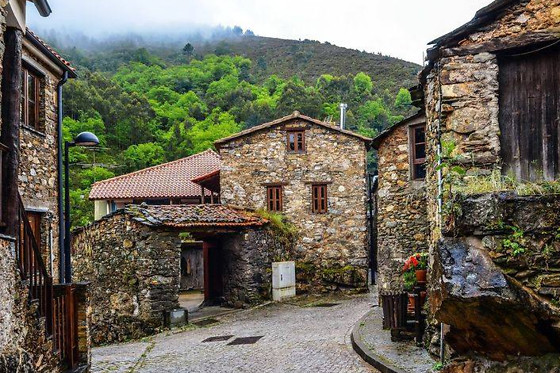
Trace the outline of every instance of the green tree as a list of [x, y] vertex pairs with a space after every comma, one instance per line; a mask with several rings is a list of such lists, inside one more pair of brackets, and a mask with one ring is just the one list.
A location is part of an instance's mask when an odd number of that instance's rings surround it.
[[131, 145], [122, 155], [124, 163], [128, 172], [160, 164], [164, 162], [165, 158], [165, 153], [161, 145], [153, 143], [143, 143], [136, 145]]

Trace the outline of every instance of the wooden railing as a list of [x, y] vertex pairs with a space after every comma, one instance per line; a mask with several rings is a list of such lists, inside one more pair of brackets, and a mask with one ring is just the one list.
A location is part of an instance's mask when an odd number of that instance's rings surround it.
[[37, 303], [37, 311], [40, 317], [44, 317], [47, 337], [51, 337], [53, 341], [54, 352], [58, 355], [63, 365], [70, 370], [76, 367], [78, 360], [78, 334], [77, 311], [75, 288], [72, 284], [60, 284], [54, 285], [45, 265], [35, 237], [20, 197], [19, 206], [19, 236], [17, 240], [16, 256], [22, 279], [29, 288], [29, 299], [31, 303]]

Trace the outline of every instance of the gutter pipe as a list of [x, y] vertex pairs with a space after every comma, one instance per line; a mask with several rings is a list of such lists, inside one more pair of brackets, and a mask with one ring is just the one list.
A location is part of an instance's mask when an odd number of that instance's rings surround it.
[[63, 254], [65, 232], [64, 225], [63, 196], [64, 192], [63, 185], [63, 171], [62, 145], [63, 141], [62, 120], [63, 115], [62, 92], [62, 86], [68, 81], [68, 71], [64, 71], [63, 77], [59, 82], [57, 86], [57, 95], [58, 117], [57, 121], [58, 129], [58, 138], [57, 142], [58, 148], [57, 158], [58, 164], [58, 206], [59, 228], [59, 235], [58, 239], [59, 243], [59, 282], [63, 282], [65, 271], [64, 252]]

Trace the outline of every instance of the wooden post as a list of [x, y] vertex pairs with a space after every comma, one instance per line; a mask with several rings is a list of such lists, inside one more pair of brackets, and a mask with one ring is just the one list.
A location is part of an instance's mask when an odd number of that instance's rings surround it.
[[214, 193], [212, 190], [210, 196], [211, 200], [211, 204], [214, 204]]
[[201, 204], [205, 204], [205, 189], [202, 185], [201, 188]]
[[21, 65], [22, 53], [22, 32], [14, 28], [7, 28], [4, 34], [5, 48], [2, 77], [2, 97], [1, 108], [2, 126], [0, 140], [8, 149], [2, 167], [2, 189], [4, 193], [1, 199], [3, 210], [2, 222], [4, 222], [3, 233], [16, 237], [18, 232], [18, 219], [19, 199], [18, 184], [19, 152], [20, 144], [19, 140], [21, 115], [21, 89], [22, 69]]

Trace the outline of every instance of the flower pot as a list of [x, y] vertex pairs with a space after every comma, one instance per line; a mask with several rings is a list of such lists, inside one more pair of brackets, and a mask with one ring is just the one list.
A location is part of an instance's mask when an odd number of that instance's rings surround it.
[[415, 299], [414, 294], [410, 293], [408, 295], [408, 300], [407, 311], [409, 314], [413, 314], [415, 311]]
[[[413, 293], [408, 293], [408, 300], [407, 311], [410, 315], [415, 313], [415, 309], [416, 299]], [[424, 306], [427, 293], [426, 291], [421, 291], [420, 294], [420, 305], [421, 309]]]
[[421, 284], [427, 283], [426, 282], [427, 270], [423, 269], [425, 270], [417, 270], [415, 271], [416, 277], [417, 282]]

